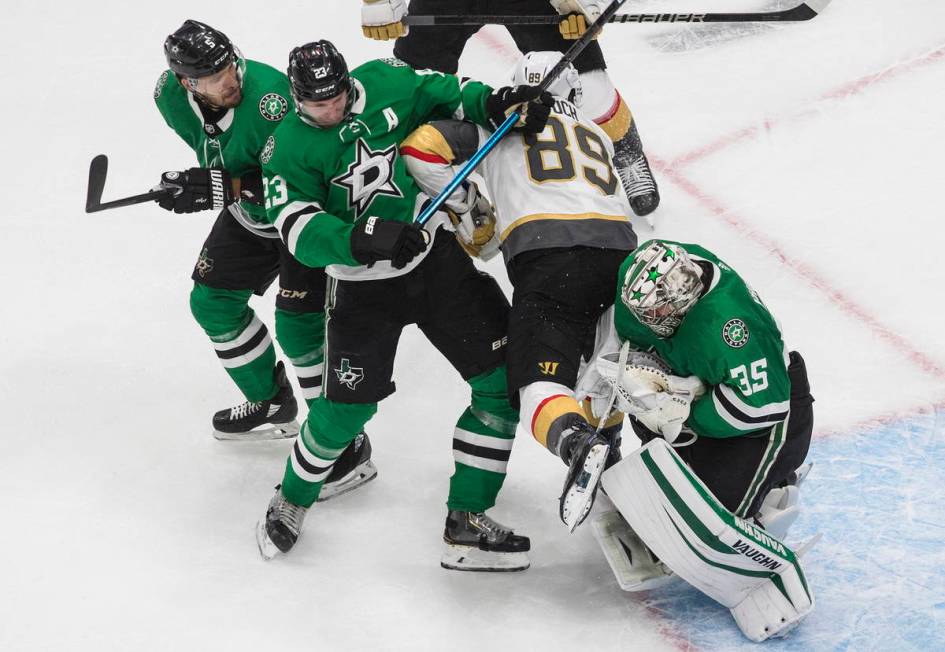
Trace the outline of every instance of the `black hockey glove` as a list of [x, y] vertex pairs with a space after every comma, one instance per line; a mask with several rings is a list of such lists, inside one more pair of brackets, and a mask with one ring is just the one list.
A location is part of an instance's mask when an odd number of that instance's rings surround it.
[[486, 111], [492, 124], [493, 129], [497, 129], [513, 111], [519, 111], [522, 117], [513, 129], [531, 133], [537, 133], [543, 130], [545, 126], [554, 102], [553, 96], [546, 91], [540, 91], [537, 86], [521, 85], [513, 87], [503, 87], [495, 90], [486, 98]]
[[162, 174], [159, 188], [173, 191], [171, 195], [157, 201], [166, 210], [172, 210], [176, 213], [191, 213], [209, 209], [220, 210], [234, 201], [230, 176], [225, 170], [214, 168], [191, 168], [184, 171], [170, 171]]
[[249, 203], [259, 206], [264, 206], [264, 196], [262, 174], [262, 170], [257, 170], [244, 174], [243, 176], [233, 180], [234, 190], [238, 190], [238, 195], [237, 199], [242, 202]]
[[368, 265], [380, 260], [390, 260], [394, 268], [401, 269], [427, 248], [427, 239], [421, 226], [415, 223], [407, 223], [386, 220], [373, 216], [355, 225], [350, 237], [352, 255], [360, 263]]

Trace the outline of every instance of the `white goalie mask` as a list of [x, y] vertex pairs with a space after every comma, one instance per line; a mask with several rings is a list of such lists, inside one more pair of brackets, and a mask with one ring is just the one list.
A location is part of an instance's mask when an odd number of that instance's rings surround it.
[[[557, 65], [563, 56], [560, 52], [552, 51], [535, 51], [524, 54], [516, 65], [512, 79], [513, 85], [528, 85], [537, 86], [544, 80], [546, 75]], [[581, 106], [583, 93], [579, 74], [572, 64], [568, 64], [564, 71], [558, 76], [548, 89], [551, 94], [568, 100], [576, 106]]]
[[672, 336], [686, 314], [698, 300], [703, 288], [700, 269], [681, 246], [656, 240], [634, 253], [634, 259], [624, 277], [621, 292], [621, 301], [641, 322], [663, 338]]

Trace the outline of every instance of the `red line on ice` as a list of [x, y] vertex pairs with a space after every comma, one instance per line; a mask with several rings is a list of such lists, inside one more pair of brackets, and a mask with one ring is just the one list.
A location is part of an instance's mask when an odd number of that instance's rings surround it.
[[741, 141], [751, 138], [781, 122], [817, 114], [816, 103], [832, 100], [841, 100], [861, 93], [876, 83], [889, 80], [945, 58], [945, 46], [941, 46], [922, 56], [887, 67], [882, 70], [843, 84], [824, 93], [794, 112], [766, 120], [761, 124], [740, 129], [678, 157], [669, 163], [669, 167], [677, 169], [718, 152]]

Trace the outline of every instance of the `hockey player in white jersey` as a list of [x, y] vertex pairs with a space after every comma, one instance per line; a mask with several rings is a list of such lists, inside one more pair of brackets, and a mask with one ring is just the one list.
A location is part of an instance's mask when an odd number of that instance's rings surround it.
[[[581, 84], [577, 71], [570, 65], [549, 88], [556, 101], [544, 132], [533, 135], [510, 135], [501, 141], [478, 168], [495, 205], [495, 212], [474, 183], [467, 183], [445, 203], [460, 240], [471, 254], [487, 257], [500, 248], [514, 289], [507, 356], [508, 381], [511, 403], [520, 410], [520, 422], [539, 442], [569, 465], [560, 504], [561, 519], [573, 529], [589, 512], [594, 492], [586, 496], [582, 486], [588, 471], [599, 474], [609, 453], [616, 460], [621, 416], [600, 426], [573, 396], [582, 356], [592, 351], [597, 321], [614, 301], [612, 284], [621, 263], [638, 243], [630, 222], [630, 207], [612, 165], [613, 145], [601, 128], [580, 112]], [[454, 175], [453, 165], [464, 163], [490, 135], [472, 123], [440, 120], [420, 127], [400, 146], [408, 168], [425, 192], [436, 195]], [[538, 85], [561, 58], [559, 52], [529, 52], [519, 62], [514, 73], [514, 83]]]

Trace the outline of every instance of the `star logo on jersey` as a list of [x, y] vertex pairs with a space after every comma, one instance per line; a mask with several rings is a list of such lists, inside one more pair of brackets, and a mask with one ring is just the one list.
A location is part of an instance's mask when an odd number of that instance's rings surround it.
[[347, 191], [349, 206], [354, 209], [356, 219], [361, 217], [376, 196], [383, 195], [400, 198], [404, 196], [393, 180], [394, 172], [394, 163], [397, 153], [396, 144], [382, 150], [372, 150], [361, 138], [356, 143], [356, 158], [347, 168], [345, 173], [333, 179], [332, 183], [342, 187]]
[[749, 331], [745, 323], [739, 319], [731, 319], [724, 324], [722, 331], [722, 337], [726, 344], [733, 348], [741, 348], [747, 344], [750, 336]]
[[364, 379], [364, 375], [363, 368], [351, 367], [349, 358], [342, 358], [340, 367], [333, 370], [337, 376], [340, 384], [346, 385], [349, 389], [354, 390], [359, 382]]
[[271, 159], [272, 155], [274, 151], [275, 143], [274, 135], [270, 135], [267, 140], [261, 153], [259, 159], [263, 165], [268, 164]]
[[195, 271], [202, 279], [214, 268], [214, 260], [209, 257], [207, 248], [204, 248], [201, 253], [195, 266]]

